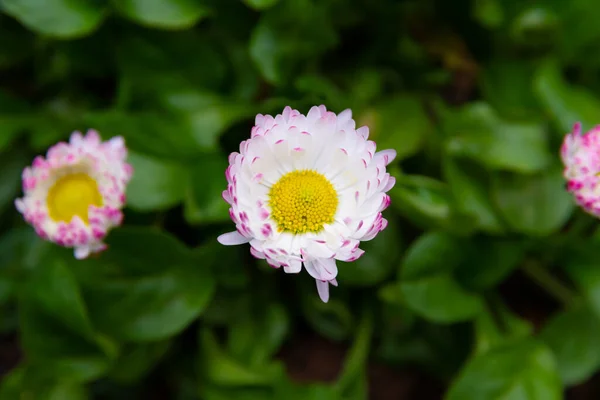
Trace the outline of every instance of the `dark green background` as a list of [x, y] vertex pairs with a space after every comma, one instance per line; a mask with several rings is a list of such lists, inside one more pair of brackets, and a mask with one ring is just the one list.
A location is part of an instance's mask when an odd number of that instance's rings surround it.
[[[350, 400], [395, 398], [465, 400], [543, 400], [599, 398], [598, 392], [577, 397], [570, 388], [586, 383], [600, 368], [600, 241], [595, 219], [582, 213], [565, 190], [558, 150], [563, 137], [577, 120], [587, 129], [600, 121], [600, 8], [594, 0], [412, 0], [0, 0], [0, 305], [2, 400], [161, 399], [186, 400]], [[333, 288], [329, 304], [320, 303], [309, 274], [286, 275], [250, 258], [247, 246], [227, 249], [216, 242], [216, 235], [233, 229], [222, 194], [227, 157], [249, 133], [255, 113], [278, 113], [288, 104], [304, 113], [314, 104], [325, 104], [336, 113], [351, 107], [359, 125], [368, 125], [379, 149], [395, 148], [399, 156], [390, 169], [397, 180], [386, 215], [390, 227], [363, 248], [368, 252], [357, 263], [339, 263], [339, 288]], [[74, 130], [98, 129], [104, 137], [125, 136], [135, 174], [129, 186], [125, 225], [109, 234], [109, 251], [79, 263], [70, 251], [40, 241], [13, 208], [23, 166]], [[285, 355], [302, 345], [307, 358], [321, 357], [334, 363], [334, 380], [307, 367], [301, 382], [290, 371], [303, 368]], [[414, 383], [410, 393], [391, 395], [395, 382], [418, 374], [429, 377]], [[388, 381], [373, 380], [373, 362], [393, 372]], [[317, 334], [330, 342], [324, 347], [305, 343]], [[342, 346], [343, 359], [325, 350]]]

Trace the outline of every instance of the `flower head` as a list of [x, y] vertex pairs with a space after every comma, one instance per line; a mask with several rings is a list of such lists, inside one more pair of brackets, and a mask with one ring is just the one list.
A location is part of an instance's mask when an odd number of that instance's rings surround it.
[[60, 142], [48, 150], [46, 157], [39, 156], [34, 159], [32, 166], [25, 168], [22, 177], [24, 197], [16, 200], [15, 205], [26, 221], [32, 225], [39, 236], [64, 247], [74, 248], [75, 257], [79, 259], [86, 258], [90, 253], [101, 251], [106, 247], [103, 240], [111, 228], [121, 224], [123, 217], [121, 210], [125, 202], [125, 190], [133, 171], [131, 166], [125, 162], [127, 151], [122, 137], [115, 137], [108, 141], [102, 142], [97, 132], [90, 129], [84, 137], [77, 131], [71, 135], [69, 143]]
[[350, 109], [337, 115], [321, 106], [311, 108], [306, 116], [287, 106], [279, 116], [257, 115], [250, 139], [241, 143], [239, 152], [231, 153], [226, 174], [228, 185], [222, 196], [230, 205], [230, 215], [236, 226], [236, 231], [221, 235], [217, 240], [226, 245], [249, 243], [251, 253], [276, 268], [282, 267], [286, 273], [298, 273], [303, 266], [316, 281], [318, 292], [323, 301], [328, 301], [330, 283], [336, 286], [337, 260], [349, 262], [357, 259], [365, 252], [359, 248], [360, 242], [372, 239], [388, 225], [381, 212], [390, 205], [390, 197], [386, 194], [394, 185], [395, 179], [386, 172], [386, 166], [397, 156], [394, 150], [376, 151], [376, 144], [368, 139], [368, 127], [356, 128]]
[[576, 202], [587, 212], [600, 218], [600, 125], [594, 128], [586, 133], [582, 133], [581, 124], [575, 123], [572, 133], [568, 134], [565, 138], [561, 148], [561, 156], [565, 167], [564, 172], [564, 176], [567, 180], [567, 190], [574, 194]]

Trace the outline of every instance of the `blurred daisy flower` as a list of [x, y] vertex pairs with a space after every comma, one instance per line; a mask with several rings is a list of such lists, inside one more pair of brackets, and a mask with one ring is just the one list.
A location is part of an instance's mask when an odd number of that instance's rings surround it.
[[90, 129], [84, 137], [77, 131], [71, 135], [69, 143], [60, 142], [48, 150], [46, 158], [39, 156], [34, 159], [32, 166], [25, 168], [22, 175], [24, 196], [15, 202], [16, 207], [40, 237], [65, 247], [74, 248], [74, 254], [77, 259], [84, 259], [91, 253], [102, 251], [107, 246], [102, 242], [110, 229], [121, 224], [123, 217], [121, 210], [125, 202], [125, 190], [133, 171], [131, 166], [125, 162], [127, 151], [122, 137], [115, 137], [108, 141], [102, 142], [97, 132]]
[[564, 172], [564, 176], [567, 180], [567, 190], [573, 194], [578, 205], [582, 207], [585, 211], [600, 218], [600, 125], [583, 134], [580, 122], [573, 126], [573, 131], [565, 137], [561, 149], [561, 156], [565, 167]]
[[357, 259], [365, 252], [359, 248], [361, 241], [371, 240], [388, 225], [381, 212], [389, 206], [390, 198], [386, 193], [395, 185], [395, 178], [386, 172], [386, 167], [396, 156], [395, 150], [376, 151], [376, 144], [368, 139], [368, 127], [356, 128], [351, 111], [347, 109], [338, 115], [327, 110], [325, 106], [311, 108], [306, 116], [287, 106], [279, 116], [257, 115], [250, 139], [241, 143], [239, 152], [231, 153], [226, 174], [228, 188], [223, 193], [223, 197], [230, 205], [230, 215], [236, 226], [236, 231], [219, 236], [218, 241], [225, 245], [250, 244], [250, 251], [257, 258], [264, 259], [274, 268], [282, 267], [286, 273], [299, 273], [303, 266], [316, 281], [318, 293], [325, 303], [329, 297], [329, 284], [336, 286], [337, 267], [336, 260], [349, 262]]

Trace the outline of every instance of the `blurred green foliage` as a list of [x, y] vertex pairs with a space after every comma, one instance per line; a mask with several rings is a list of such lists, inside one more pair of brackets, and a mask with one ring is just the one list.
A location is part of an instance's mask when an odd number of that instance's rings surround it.
[[[580, 212], [564, 189], [558, 150], [563, 135], [579, 120], [587, 130], [600, 121], [600, 26], [600, 8], [593, 0], [455, 0], [0, 0], [0, 302], [0, 328], [4, 343], [16, 335], [24, 357], [1, 381], [0, 400], [147, 399], [161, 389], [170, 400], [367, 399], [369, 358], [391, 366], [425, 371], [447, 387], [447, 400], [550, 400], [564, 398], [565, 389], [587, 380], [600, 369], [600, 248], [594, 220]], [[399, 155], [391, 170], [397, 180], [386, 215], [391, 224], [376, 240], [364, 244], [365, 256], [352, 264], [340, 264], [339, 285], [328, 304], [320, 303], [308, 274], [287, 276], [251, 259], [246, 248], [224, 248], [215, 242], [216, 235], [231, 229], [226, 203], [220, 198], [228, 155], [248, 135], [255, 113], [279, 113], [286, 104], [303, 111], [321, 102], [337, 113], [351, 107], [359, 125], [368, 125], [380, 148], [395, 148]], [[110, 233], [108, 251], [84, 261], [75, 261], [70, 251], [40, 241], [13, 208], [22, 167], [73, 130], [98, 129], [105, 137], [124, 135], [136, 173], [129, 187], [126, 225]], [[279, 355], [281, 347], [292, 347], [307, 330], [350, 346], [335, 382], [296, 383], [288, 373]], [[538, 298], [535, 318], [523, 311]], [[531, 289], [539, 285], [547, 296]]]

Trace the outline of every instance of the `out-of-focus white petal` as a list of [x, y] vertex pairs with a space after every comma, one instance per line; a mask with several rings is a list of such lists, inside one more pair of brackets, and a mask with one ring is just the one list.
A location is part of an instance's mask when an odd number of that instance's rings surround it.
[[56, 244], [74, 249], [74, 256], [79, 259], [86, 258], [89, 254], [101, 251], [106, 247], [103, 241], [110, 229], [121, 224], [123, 219], [122, 209], [126, 201], [125, 192], [133, 173], [132, 166], [126, 163], [127, 151], [124, 141], [121, 137], [115, 137], [103, 143], [97, 131], [89, 130], [85, 136], [76, 131], [72, 134], [68, 143], [61, 142], [49, 148], [46, 157], [37, 156], [30, 167], [25, 168], [22, 175], [23, 197], [15, 201], [15, 205], [26, 221], [32, 225], [39, 236]]

